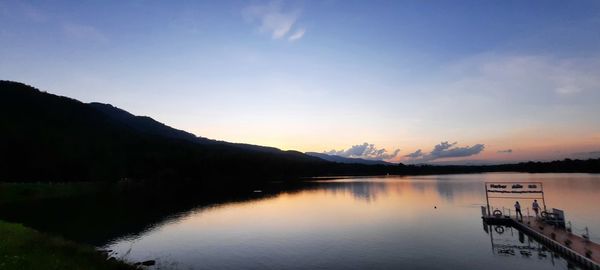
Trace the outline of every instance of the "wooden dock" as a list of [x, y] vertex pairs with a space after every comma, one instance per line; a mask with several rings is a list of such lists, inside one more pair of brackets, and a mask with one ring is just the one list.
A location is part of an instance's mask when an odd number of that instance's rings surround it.
[[553, 225], [549, 225], [534, 217], [524, 217], [521, 222], [514, 217], [502, 216], [490, 216], [486, 215], [481, 217], [485, 223], [492, 225], [506, 225], [511, 226], [533, 237], [538, 241], [566, 257], [574, 262], [587, 269], [600, 270], [600, 245], [590, 241], [578, 235], [573, 234], [562, 228], [557, 228]]

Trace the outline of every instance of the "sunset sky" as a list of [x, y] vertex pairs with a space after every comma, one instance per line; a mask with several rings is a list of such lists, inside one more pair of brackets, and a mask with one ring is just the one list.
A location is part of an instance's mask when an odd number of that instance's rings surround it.
[[404, 162], [432, 162], [466, 160], [482, 160], [494, 162], [600, 156], [600, 1], [205, 1], [0, 1], [0, 79], [19, 81], [52, 93], [72, 97], [82, 101], [110, 103], [137, 115], [147, 115], [166, 124], [207, 138], [272, 146], [280, 148]]

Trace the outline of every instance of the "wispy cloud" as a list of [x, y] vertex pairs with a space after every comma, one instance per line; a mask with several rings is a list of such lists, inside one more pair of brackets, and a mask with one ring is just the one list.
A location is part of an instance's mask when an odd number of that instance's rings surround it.
[[101, 43], [108, 43], [108, 38], [104, 34], [94, 27], [87, 25], [69, 23], [65, 23], [63, 26], [63, 31], [68, 37], [85, 40]]
[[427, 154], [423, 153], [421, 149], [414, 152], [404, 156], [409, 158], [409, 162], [410, 161], [414, 163], [423, 162], [427, 162], [432, 161], [438, 159], [448, 158], [463, 157], [475, 155], [480, 153], [484, 150], [485, 146], [482, 144], [478, 144], [471, 146], [457, 147], [457, 142], [451, 143], [446, 141], [434, 146], [433, 150]]
[[475, 90], [488, 92], [493, 91], [505, 93], [509, 91], [517, 95], [523, 96], [528, 93], [538, 94], [544, 98], [553, 93], [560, 96], [594, 92], [600, 87], [600, 79], [598, 71], [600, 67], [600, 57], [562, 59], [545, 56], [527, 55], [480, 55], [461, 62], [453, 67], [455, 78], [460, 78], [453, 86], [468, 90]]
[[[261, 32], [269, 33], [273, 39], [280, 39], [285, 37], [293, 30], [301, 12], [299, 9], [294, 9], [285, 11], [280, 1], [275, 1], [265, 5], [257, 5], [246, 7], [242, 12], [243, 17], [250, 23], [257, 23]], [[292, 35], [287, 38], [291, 41], [301, 39], [306, 31], [303, 27], [295, 31]]]
[[[421, 116], [426, 121], [432, 121], [439, 124], [436, 129], [445, 129], [448, 136], [460, 138], [467, 130], [480, 133], [482, 137], [522, 129], [529, 129], [533, 123], [545, 132], [549, 132], [554, 127], [563, 127], [562, 131], [575, 133], [584, 128], [591, 128], [597, 119], [598, 110], [595, 101], [600, 99], [600, 55], [592, 55], [588, 57], [562, 58], [554, 56], [532, 55], [495, 54], [491, 53], [466, 58], [433, 71], [439, 73], [410, 90], [419, 93], [413, 103], [407, 102], [413, 108], [428, 106]], [[453, 119], [456, 121], [438, 120], [440, 115], [444, 115], [445, 119]], [[588, 122], [587, 126], [579, 126], [584, 122]], [[399, 92], [406, 96], [405, 92]]]
[[347, 149], [337, 150], [332, 150], [324, 152], [326, 154], [352, 158], [360, 158], [374, 160], [389, 160], [395, 158], [399, 153], [401, 149], [397, 149], [389, 153], [385, 148], [377, 148], [374, 144], [370, 144], [365, 142], [365, 143], [353, 146]]
[[304, 28], [302, 28], [298, 30], [288, 38], [288, 40], [293, 41], [301, 39], [304, 35], [306, 31]]

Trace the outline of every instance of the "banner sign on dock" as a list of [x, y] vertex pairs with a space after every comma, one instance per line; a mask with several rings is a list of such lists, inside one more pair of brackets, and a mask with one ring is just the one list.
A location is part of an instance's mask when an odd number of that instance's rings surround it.
[[491, 215], [490, 202], [489, 204], [490, 199], [532, 199], [530, 200], [537, 199], [541, 200], [544, 212], [546, 209], [545, 200], [544, 196], [543, 185], [541, 182], [485, 182], [485, 189], [488, 215]]
[[542, 184], [535, 182], [529, 182], [527, 183], [486, 183], [486, 192], [497, 193], [543, 193]]

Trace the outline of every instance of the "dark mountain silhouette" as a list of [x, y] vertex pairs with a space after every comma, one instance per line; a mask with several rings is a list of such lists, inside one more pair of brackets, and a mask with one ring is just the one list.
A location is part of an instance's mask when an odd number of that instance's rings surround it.
[[353, 164], [379, 165], [394, 165], [393, 163], [387, 162], [380, 160], [370, 160], [358, 158], [349, 158], [336, 155], [331, 155], [323, 153], [313, 152], [305, 152], [305, 154], [323, 159], [328, 161], [340, 163]]
[[152, 179], [157, 178], [200, 178], [220, 176], [252, 175], [264, 177], [278, 177], [309, 176], [321, 171], [328, 162], [294, 151], [284, 151], [274, 148], [223, 142], [200, 138], [186, 132], [169, 127], [148, 117], [139, 117], [109, 105], [96, 103], [86, 104], [76, 100], [43, 92], [21, 83], [0, 81], [1, 145], [0, 179], [6, 181], [41, 181], [110, 180], [126, 178]]
[[[108, 104], [92, 102], [89, 105], [101, 112], [105, 113], [109, 117], [141, 133], [173, 139], [177, 139], [202, 144], [224, 145], [233, 146], [244, 149], [249, 150], [271, 153], [280, 153], [283, 151], [277, 148], [239, 143], [232, 143], [224, 141], [214, 140], [202, 137], [199, 137], [191, 133], [182, 130], [176, 129], [159, 122], [148, 116], [136, 116], [126, 111]], [[286, 151], [287, 153], [296, 155], [299, 153], [295, 151]]]
[[299, 177], [349, 175], [468, 173], [497, 171], [552, 172], [600, 172], [600, 159], [584, 160], [568, 160], [542, 163], [535, 162], [501, 165], [471, 166], [433, 166], [341, 163], [329, 161], [295, 151], [283, 151], [276, 148], [212, 140], [172, 128], [148, 117], [135, 116], [125, 111], [106, 104], [94, 103], [88, 104], [69, 98], [46, 93], [21, 83], [0, 80], [0, 181], [112, 181], [126, 179], [173, 181], [234, 182], [244, 181], [291, 180]]
[[126, 111], [108, 104], [107, 104], [93, 102], [88, 104], [93, 108], [105, 114], [110, 118], [141, 133], [165, 137], [167, 138], [184, 140], [192, 142], [208, 142], [209, 140], [205, 138], [198, 137], [193, 134], [170, 127], [151, 118], [146, 116], [136, 116]]

